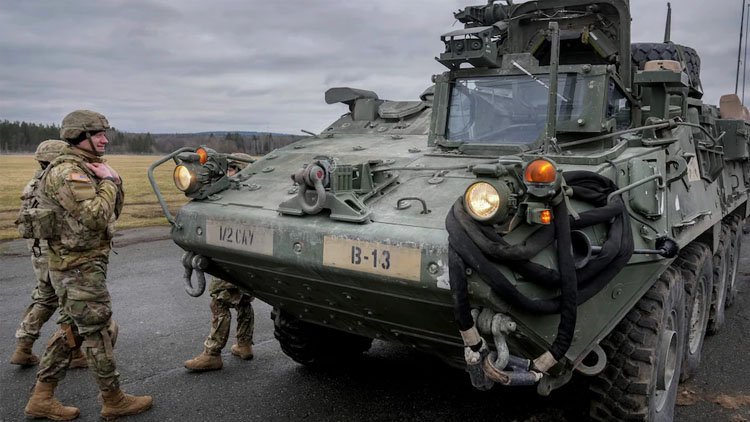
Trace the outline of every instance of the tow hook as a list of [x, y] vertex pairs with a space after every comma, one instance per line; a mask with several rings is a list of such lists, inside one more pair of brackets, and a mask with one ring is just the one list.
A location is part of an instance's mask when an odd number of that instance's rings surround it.
[[[329, 177], [332, 165], [328, 160], [319, 160], [293, 174], [291, 179], [299, 185], [298, 196], [298, 203], [302, 211], [307, 214], [318, 214], [323, 208], [327, 198], [325, 187], [329, 184]], [[316, 196], [314, 203], [308, 203], [307, 192], [311, 188], [315, 188]]]
[[[472, 383], [475, 388], [482, 390], [488, 390], [495, 382], [508, 386], [527, 386], [537, 384], [542, 378], [544, 374], [531, 370], [532, 365], [530, 360], [515, 356], [510, 354], [506, 341], [506, 335], [515, 330], [516, 324], [508, 316], [485, 310], [476, 319], [477, 325], [466, 331], [461, 333], [465, 346], [465, 358]], [[479, 335], [479, 331], [493, 335], [495, 350], [491, 352], [485, 342]]]
[[493, 336], [496, 351], [492, 352], [485, 358], [483, 368], [487, 376], [494, 381], [504, 385], [515, 386], [527, 386], [536, 384], [542, 377], [541, 373], [530, 370], [532, 365], [530, 360], [510, 355], [505, 336], [516, 330], [516, 323], [509, 317], [500, 313], [493, 314], [490, 321], [488, 313], [480, 314], [479, 322], [480, 329], [488, 327]]
[[[199, 297], [204, 293], [206, 285], [205, 273], [203, 272], [209, 267], [209, 259], [201, 255], [197, 255], [192, 252], [188, 251], [182, 255], [182, 263], [185, 269], [184, 277], [185, 285], [186, 283], [185, 289], [188, 294], [193, 297]], [[192, 282], [192, 275], [195, 270], [196, 276], [196, 285], [194, 286]]]

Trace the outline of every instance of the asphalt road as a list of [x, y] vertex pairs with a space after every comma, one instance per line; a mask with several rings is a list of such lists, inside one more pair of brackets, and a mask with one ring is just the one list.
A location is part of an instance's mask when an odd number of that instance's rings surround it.
[[[432, 357], [399, 345], [377, 342], [360, 362], [347, 366], [322, 370], [300, 366], [284, 355], [274, 337], [269, 305], [256, 301], [255, 359], [246, 363], [224, 351], [224, 370], [199, 374], [186, 372], [181, 363], [200, 352], [209, 327], [208, 295], [192, 299], [183, 290], [179, 260], [182, 251], [167, 239], [119, 247], [111, 257], [109, 284], [114, 304], [114, 314], [121, 327], [116, 354], [123, 389], [130, 393], [154, 395], [155, 405], [149, 412], [129, 419], [134, 421], [273, 420], [339, 421], [378, 420], [434, 421], [438, 420], [549, 421], [585, 421], [587, 410], [585, 381], [579, 379], [545, 399], [528, 390], [495, 388], [487, 393], [473, 390], [465, 373], [448, 367]], [[745, 293], [729, 312], [726, 328], [718, 335], [706, 339], [702, 368], [695, 378], [682, 387], [681, 400], [691, 404], [678, 407], [676, 421], [750, 421], [750, 363], [746, 358], [750, 349], [750, 261], [747, 235], [738, 288]], [[24, 420], [23, 409], [35, 376], [35, 369], [22, 369], [7, 363], [15, 345], [14, 332], [29, 299], [33, 277], [28, 257], [0, 255], [3, 271], [0, 280], [0, 421]], [[95, 384], [86, 370], [71, 370], [56, 392], [63, 403], [81, 408], [81, 421], [96, 421], [100, 410]], [[55, 326], [51, 320], [34, 349], [40, 355]]]

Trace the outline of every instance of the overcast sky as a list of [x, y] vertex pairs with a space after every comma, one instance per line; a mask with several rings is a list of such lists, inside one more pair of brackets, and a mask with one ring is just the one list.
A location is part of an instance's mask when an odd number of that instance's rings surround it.
[[[338, 85], [374, 90], [382, 99], [415, 100], [430, 83], [430, 76], [445, 69], [433, 59], [443, 50], [439, 35], [461, 27], [451, 13], [465, 6], [486, 3], [482, 0], [179, 0], [65, 0], [0, 0], [0, 119], [59, 124], [65, 113], [81, 107], [103, 112], [115, 127], [129, 132], [189, 132], [219, 130], [248, 130], [296, 133], [303, 129], [319, 132], [346, 110], [343, 106], [324, 103], [324, 90]], [[706, 102], [717, 103], [721, 94], [734, 92], [739, 28], [743, 0], [673, 0], [673, 41], [696, 48], [702, 59], [702, 78]], [[634, 42], [662, 41], [667, 0], [631, 0]], [[750, 98], [750, 77], [747, 92]]]

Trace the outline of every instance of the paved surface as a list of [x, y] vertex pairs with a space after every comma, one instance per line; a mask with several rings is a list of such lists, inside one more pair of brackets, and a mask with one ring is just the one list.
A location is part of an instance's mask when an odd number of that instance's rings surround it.
[[[155, 395], [155, 407], [147, 413], [127, 419], [134, 421], [270, 420], [317, 421], [391, 420], [432, 421], [438, 420], [551, 421], [584, 421], [587, 410], [585, 383], [575, 382], [547, 398], [539, 397], [530, 390], [509, 390], [496, 387], [489, 392], [473, 391], [465, 372], [448, 368], [430, 356], [397, 345], [377, 342], [361, 361], [346, 367], [318, 370], [297, 365], [283, 354], [274, 338], [269, 306], [256, 301], [255, 359], [247, 362], [235, 358], [225, 349], [223, 371], [199, 374], [187, 373], [181, 363], [198, 353], [209, 326], [208, 295], [193, 299], [184, 293], [181, 280], [180, 249], [168, 240], [145, 242], [142, 234], [135, 231], [118, 238], [117, 254], [111, 256], [109, 284], [114, 304], [114, 314], [121, 327], [116, 353], [123, 389], [131, 393]], [[679, 407], [676, 420], [685, 421], [727, 420], [746, 421], [750, 418], [750, 362], [745, 358], [750, 347], [749, 257], [742, 259], [739, 288], [746, 292], [729, 312], [727, 325], [723, 332], [706, 340], [703, 366], [697, 376], [683, 388], [683, 399], [696, 403]], [[7, 243], [0, 246], [6, 252], [0, 255], [3, 271], [0, 281], [0, 421], [24, 420], [22, 410], [34, 381], [35, 369], [23, 369], [7, 364], [14, 346], [14, 332], [20, 316], [28, 303], [33, 278], [28, 256], [7, 252], [11, 248]], [[58, 388], [58, 396], [64, 403], [81, 407], [81, 421], [97, 421], [100, 408], [94, 383], [86, 370], [72, 370]], [[747, 396], [748, 403], [735, 409], [728, 409], [732, 403], [716, 404], [712, 400], [721, 393], [740, 400]], [[40, 354], [55, 325], [50, 321], [34, 348]], [[154, 229], [157, 238], [166, 232]]]

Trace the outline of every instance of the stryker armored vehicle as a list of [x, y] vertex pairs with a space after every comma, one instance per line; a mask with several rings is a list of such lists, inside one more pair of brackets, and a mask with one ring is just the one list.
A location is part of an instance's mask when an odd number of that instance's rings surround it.
[[[226, 175], [227, 163], [235, 158], [203, 147], [181, 149], [154, 163], [149, 173], [177, 244], [186, 251], [183, 258], [188, 294], [203, 293], [206, 273], [233, 282], [272, 306], [276, 337], [285, 353], [299, 363], [311, 365], [355, 357], [368, 349], [373, 339], [402, 343], [438, 355], [451, 365], [467, 368], [472, 385], [483, 391], [497, 383], [507, 386], [534, 385], [542, 396], [567, 383], [576, 371], [591, 377], [591, 417], [596, 420], [672, 420], [678, 383], [694, 374], [699, 364], [704, 336], [721, 330], [726, 309], [734, 300], [742, 225], [748, 212], [749, 161], [747, 112], [734, 94], [722, 97], [720, 107], [703, 104], [696, 50], [669, 42], [631, 45], [628, 0], [546, 0], [465, 7], [454, 15], [465, 27], [440, 36], [445, 48], [437, 60], [447, 68], [416, 101], [385, 101], [369, 90], [335, 87], [325, 92], [325, 102], [348, 104], [349, 112], [316, 135], [262, 157], [231, 178]], [[175, 161], [174, 182], [192, 200], [172, 216], [153, 181], [153, 169], [169, 160]]]

